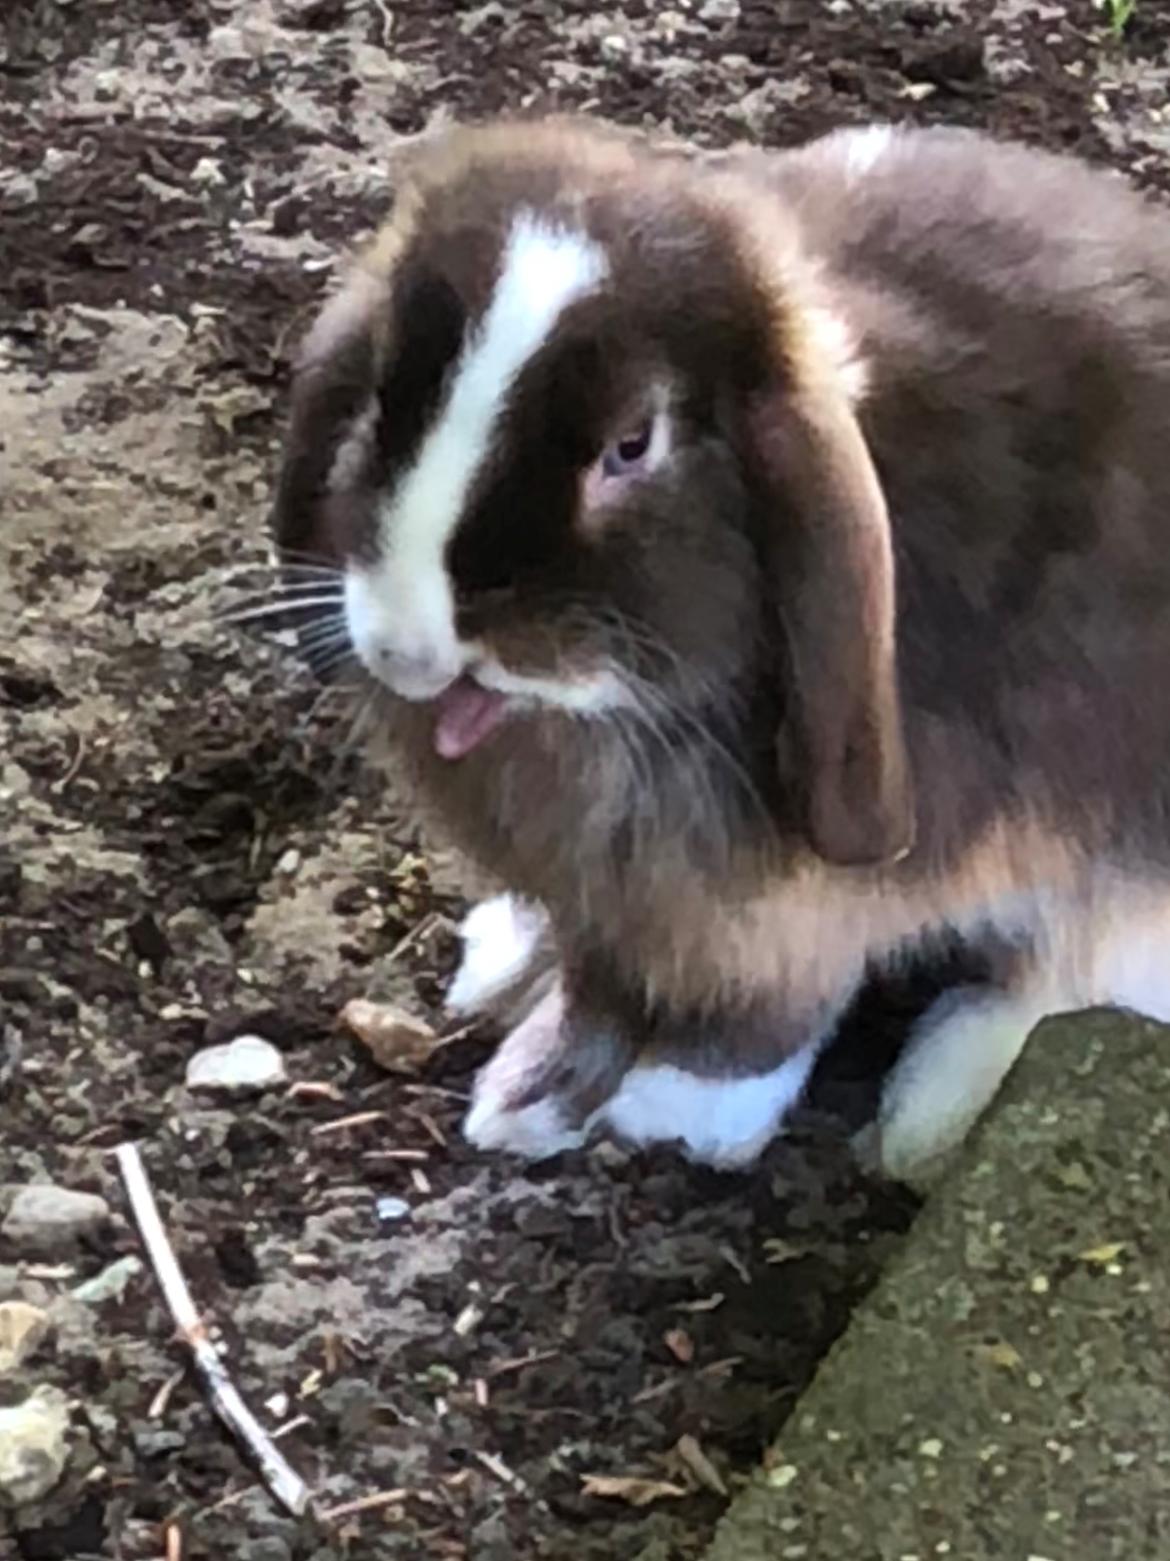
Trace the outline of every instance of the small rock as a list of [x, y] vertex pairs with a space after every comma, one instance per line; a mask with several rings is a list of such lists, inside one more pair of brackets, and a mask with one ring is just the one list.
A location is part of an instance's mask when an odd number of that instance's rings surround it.
[[75, 1287], [72, 1292], [73, 1299], [86, 1304], [96, 1304], [113, 1299], [121, 1299], [131, 1279], [142, 1271], [142, 1263], [139, 1258], [131, 1254], [110, 1265], [99, 1274]]
[[38, 1308], [21, 1301], [9, 1301], [0, 1304], [0, 1376], [17, 1368], [31, 1357], [50, 1332], [51, 1324], [47, 1314]]
[[399, 1008], [362, 999], [354, 999], [347, 1004], [340, 1015], [341, 1021], [367, 1048], [376, 1063], [386, 1069], [413, 1070], [428, 1059], [434, 1048], [436, 1037], [434, 1030], [428, 1024]]
[[409, 1217], [411, 1213], [410, 1205], [404, 1200], [398, 1197], [387, 1196], [377, 1199], [376, 1210], [378, 1219], [384, 1223], [393, 1223], [398, 1222]]
[[182, 1450], [186, 1445], [186, 1438], [182, 1433], [172, 1429], [153, 1427], [144, 1427], [135, 1429], [133, 1436], [135, 1450], [141, 1458], [149, 1460], [160, 1458]]
[[101, 1197], [60, 1187], [53, 1184], [36, 1184], [20, 1188], [13, 1199], [0, 1231], [6, 1238], [23, 1250], [44, 1255], [58, 1253], [71, 1247], [82, 1238], [95, 1234], [110, 1218], [110, 1208]]
[[39, 1501], [53, 1489], [64, 1472], [68, 1456], [67, 1434], [69, 1425], [68, 1404], [65, 1394], [55, 1387], [41, 1386], [19, 1405], [0, 1410], [0, 1504], [17, 1507]]
[[186, 1074], [187, 1089], [235, 1093], [258, 1092], [284, 1084], [288, 1079], [283, 1057], [277, 1048], [259, 1036], [243, 1035], [225, 1044], [204, 1048], [189, 1059]]

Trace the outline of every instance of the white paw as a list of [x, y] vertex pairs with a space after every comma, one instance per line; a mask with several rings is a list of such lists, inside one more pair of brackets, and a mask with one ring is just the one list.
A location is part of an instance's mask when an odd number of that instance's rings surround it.
[[1017, 996], [964, 989], [947, 994], [926, 1013], [886, 1083], [875, 1132], [864, 1132], [857, 1141], [859, 1152], [875, 1161], [885, 1175], [906, 1182], [927, 1182], [941, 1169], [991, 1103], [1037, 1022], [1050, 1010], [1050, 1005], [1028, 994]]
[[560, 1102], [554, 1093], [522, 1105], [516, 1105], [541, 1080], [560, 1048], [560, 1028], [564, 1007], [559, 987], [542, 999], [530, 1015], [507, 1037], [476, 1078], [471, 1106], [463, 1126], [464, 1138], [481, 1150], [507, 1151], [529, 1159], [542, 1159], [583, 1144], [589, 1127], [570, 1128]]
[[584, 1145], [588, 1131], [569, 1127], [555, 1098], [547, 1097], [519, 1109], [511, 1109], [492, 1091], [489, 1083], [486, 1089], [478, 1088], [463, 1129], [466, 1140], [476, 1149], [511, 1153], [527, 1160], [541, 1160]]
[[447, 994], [446, 1005], [454, 1014], [469, 1016], [481, 1011], [521, 975], [531, 959], [547, 924], [547, 916], [542, 907], [509, 894], [502, 894], [480, 902], [466, 916], [459, 929], [463, 944], [462, 959]]
[[802, 1096], [820, 1047], [811, 1043], [768, 1074], [739, 1078], [702, 1078], [671, 1065], [657, 1065], [632, 1068], [598, 1117], [621, 1138], [637, 1146], [679, 1142], [689, 1159], [724, 1169], [744, 1168], [754, 1162], [778, 1132]]

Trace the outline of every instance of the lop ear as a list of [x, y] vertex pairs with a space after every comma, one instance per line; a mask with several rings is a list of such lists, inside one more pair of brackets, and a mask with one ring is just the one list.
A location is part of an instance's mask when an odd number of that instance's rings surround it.
[[283, 551], [312, 551], [330, 474], [347, 441], [360, 441], [366, 434], [362, 421], [373, 400], [381, 345], [380, 336], [387, 287], [367, 271], [358, 271], [323, 309], [304, 342], [294, 369], [290, 415], [270, 524], [276, 546]]
[[807, 778], [806, 827], [810, 842], [821, 857], [839, 864], [872, 864], [905, 856], [914, 841], [914, 809], [897, 682], [894, 566], [891, 535], [883, 492], [863, 436], [842, 388], [831, 381], [810, 386], [791, 385], [759, 395], [750, 412], [750, 435], [766, 490], [769, 568], [791, 659], [800, 773]]

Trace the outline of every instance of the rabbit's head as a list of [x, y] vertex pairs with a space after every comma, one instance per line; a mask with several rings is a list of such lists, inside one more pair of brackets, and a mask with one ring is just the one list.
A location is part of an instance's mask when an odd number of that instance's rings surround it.
[[399, 699], [427, 706], [432, 752], [489, 776], [498, 731], [568, 713], [594, 724], [601, 743], [612, 720], [646, 718], [667, 738], [674, 723], [720, 721], [748, 762], [768, 770], [768, 793], [824, 859], [850, 863], [886, 860], [906, 851], [914, 828], [895, 672], [893, 560], [884, 498], [855, 415], [862, 371], [793, 225], [722, 171], [652, 154], [623, 138], [582, 125], [549, 122], [462, 129], [423, 147], [405, 171], [390, 221], [320, 318], [301, 357], [276, 517], [277, 540], [289, 558], [311, 558], [344, 570], [344, 625], [363, 669]]

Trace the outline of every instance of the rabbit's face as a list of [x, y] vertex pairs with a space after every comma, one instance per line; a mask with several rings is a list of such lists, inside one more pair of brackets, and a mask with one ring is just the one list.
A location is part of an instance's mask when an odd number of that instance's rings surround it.
[[[846, 375], [829, 317], [777, 285], [790, 235], [774, 235], [779, 258], [769, 266], [716, 183], [651, 164], [609, 141], [477, 131], [423, 168], [362, 274], [327, 310], [308, 346], [280, 502], [281, 544], [343, 564], [346, 627], [356, 655], [370, 675], [403, 700], [434, 703], [433, 747], [445, 760], [467, 760], [503, 723], [553, 709], [604, 722], [624, 713], [647, 721], [668, 742], [672, 725], [717, 717], [747, 742], [764, 713], [766, 749], [800, 697], [802, 620], [821, 609], [817, 576], [835, 565], [845, 583], [865, 560], [817, 558], [800, 513], [807, 489], [831, 509], [834, 483], [820, 468], [825, 440], [841, 455], [833, 429], [814, 429], [811, 471], [801, 434], [807, 377], [829, 383], [830, 424], [844, 419], [855, 438], [845, 440], [847, 500], [881, 512], [866, 545], [881, 564], [886, 546], [884, 512], [847, 407]], [[833, 608], [822, 633], [889, 636], [881, 602], [849, 623]], [[832, 740], [831, 764], [866, 767], [853, 742]], [[777, 601], [777, 577], [786, 573], [805, 598]], [[841, 699], [842, 677], [833, 672], [825, 698]]]

